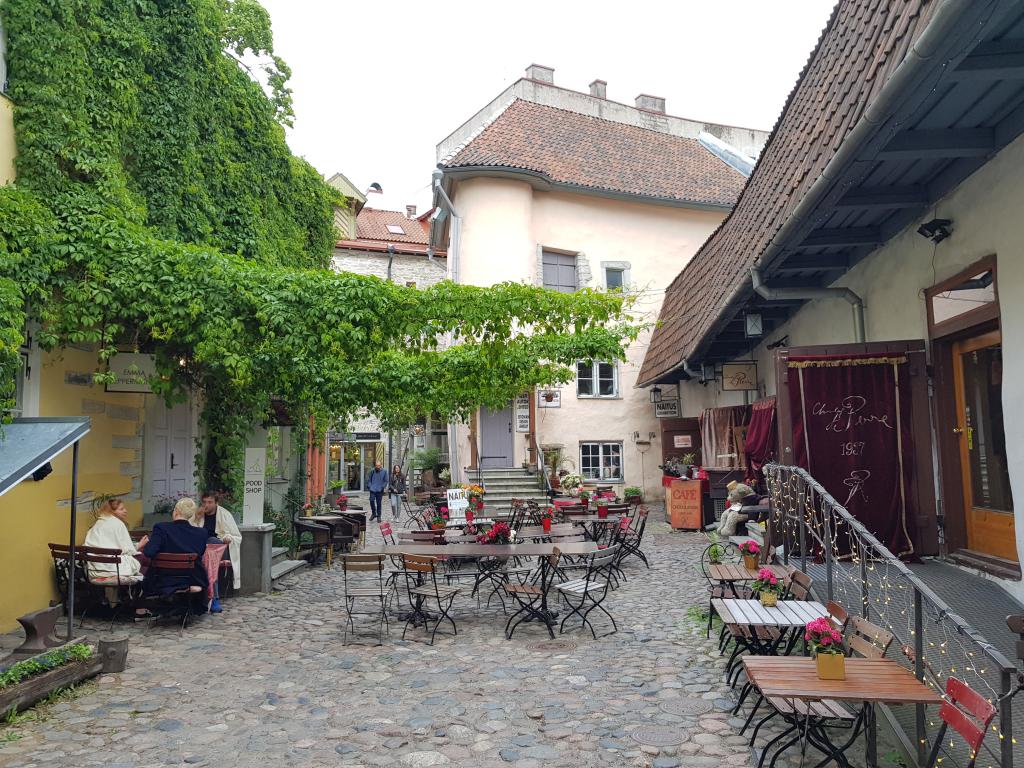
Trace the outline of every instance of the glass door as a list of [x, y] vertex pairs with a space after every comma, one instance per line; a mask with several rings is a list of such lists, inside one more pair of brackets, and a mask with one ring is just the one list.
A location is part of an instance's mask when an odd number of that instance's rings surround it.
[[999, 330], [959, 342], [953, 346], [957, 411], [957, 425], [954, 430], [959, 442], [968, 546], [971, 550], [1014, 561], [1018, 560], [1014, 530], [1013, 504], [1007, 463], [1001, 387], [1002, 381], [1002, 350]]

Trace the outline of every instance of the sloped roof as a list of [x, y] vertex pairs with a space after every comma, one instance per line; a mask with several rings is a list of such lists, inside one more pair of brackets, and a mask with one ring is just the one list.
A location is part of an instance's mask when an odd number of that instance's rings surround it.
[[744, 176], [707, 149], [695, 138], [684, 138], [526, 101], [516, 98], [492, 122], [441, 166], [447, 169], [500, 168], [533, 172], [553, 183], [614, 193], [715, 207], [732, 207], [743, 185]]
[[[426, 245], [429, 237], [429, 222], [426, 216], [410, 219], [403, 212], [364, 208], [357, 217], [357, 239], [364, 240], [384, 241], [394, 243], [416, 243]], [[401, 235], [393, 233], [387, 229], [388, 225], [401, 227], [405, 234]]]
[[738, 290], [749, 288], [749, 272], [814, 183], [919, 36], [939, 4], [934, 0], [840, 0], [787, 103], [734, 209], [667, 289], [659, 320], [639, 375], [640, 386], [652, 384], [696, 354]]

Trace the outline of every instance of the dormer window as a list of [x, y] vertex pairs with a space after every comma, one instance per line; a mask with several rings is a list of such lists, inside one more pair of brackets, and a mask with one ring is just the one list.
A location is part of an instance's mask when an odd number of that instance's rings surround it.
[[401, 225], [393, 224], [387, 224], [386, 227], [389, 233], [402, 236], [406, 235], [406, 233]]

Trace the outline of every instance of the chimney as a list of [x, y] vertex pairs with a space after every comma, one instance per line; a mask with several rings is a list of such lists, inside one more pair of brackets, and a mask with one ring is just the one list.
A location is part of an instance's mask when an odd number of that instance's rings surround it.
[[407, 219], [412, 219], [416, 218], [417, 206], [409, 204], [406, 207], [406, 213]]
[[636, 108], [661, 114], [665, 114], [666, 108], [666, 103], [665, 98], [646, 94], [641, 94], [636, 97], [635, 102]]
[[526, 78], [540, 82], [549, 84], [553, 84], [554, 69], [553, 68], [537, 64], [531, 64], [526, 70], [525, 74]]
[[589, 87], [591, 96], [601, 99], [606, 99], [607, 97], [606, 90], [607, 92], [607, 82], [599, 79], [596, 79], [590, 83]]

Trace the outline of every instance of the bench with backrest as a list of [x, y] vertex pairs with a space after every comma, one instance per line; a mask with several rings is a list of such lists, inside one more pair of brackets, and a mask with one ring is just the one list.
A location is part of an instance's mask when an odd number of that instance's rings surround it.
[[[123, 605], [132, 606], [136, 597], [131, 588], [141, 581], [141, 576], [127, 576], [119, 573], [122, 553], [119, 549], [94, 547], [82, 545], [75, 547], [75, 566], [73, 570], [75, 583], [76, 609], [81, 609], [80, 617], [83, 622], [88, 611], [103, 604], [112, 608], [111, 622], [116, 614], [115, 606]], [[70, 575], [73, 571], [69, 566], [71, 548], [65, 544], [50, 543], [49, 547], [54, 564], [57, 586], [66, 610]], [[109, 577], [98, 577], [90, 573], [90, 565], [115, 565], [115, 572]], [[113, 599], [108, 590], [115, 591], [117, 599]]]

